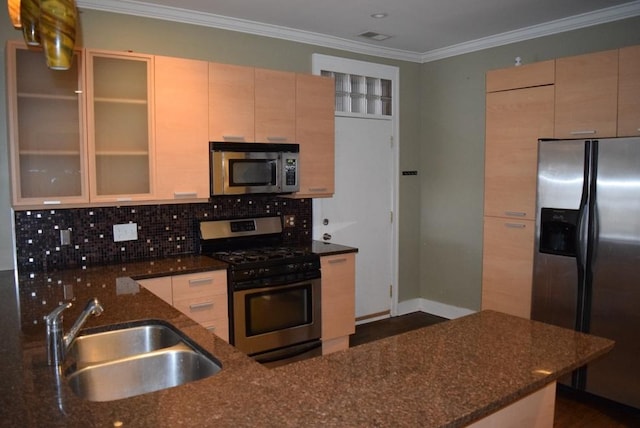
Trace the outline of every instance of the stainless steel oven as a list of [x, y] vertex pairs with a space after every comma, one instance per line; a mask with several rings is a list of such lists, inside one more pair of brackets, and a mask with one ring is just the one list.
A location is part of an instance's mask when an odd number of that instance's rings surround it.
[[229, 333], [230, 343], [265, 365], [272, 367], [321, 354], [321, 273], [319, 256], [304, 248], [282, 246], [282, 219], [276, 216], [251, 219], [207, 221], [200, 222], [201, 252], [228, 263], [227, 276], [228, 284], [230, 329]]
[[233, 344], [260, 362], [268, 366], [272, 366], [321, 354], [321, 344], [319, 340], [321, 332], [320, 301], [320, 277], [291, 283], [233, 291]]

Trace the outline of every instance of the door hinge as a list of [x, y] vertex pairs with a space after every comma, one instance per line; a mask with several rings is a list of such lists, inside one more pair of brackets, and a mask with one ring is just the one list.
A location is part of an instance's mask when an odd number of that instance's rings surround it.
[[390, 223], [393, 223], [393, 211], [390, 211]]
[[389, 286], [389, 297], [392, 298], [393, 296], [393, 286], [391, 283]]
[[394, 137], [392, 136], [391, 135], [389, 139], [390, 143], [390, 147], [393, 148], [394, 146]]

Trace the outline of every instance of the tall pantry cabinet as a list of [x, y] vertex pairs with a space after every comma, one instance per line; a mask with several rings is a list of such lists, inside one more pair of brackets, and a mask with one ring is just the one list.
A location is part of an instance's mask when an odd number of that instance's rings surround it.
[[553, 136], [554, 114], [554, 60], [529, 65], [495, 71], [487, 73], [485, 157], [485, 190], [482, 295], [482, 308], [495, 310], [527, 318], [530, 316], [534, 237], [537, 165], [537, 143], [539, 136]]

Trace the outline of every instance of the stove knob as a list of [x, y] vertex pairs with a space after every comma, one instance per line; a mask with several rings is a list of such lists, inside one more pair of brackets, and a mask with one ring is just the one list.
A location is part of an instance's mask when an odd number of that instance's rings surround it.
[[247, 275], [250, 277], [255, 277], [256, 275], [256, 274], [255, 270], [251, 269], [248, 272], [247, 270]]

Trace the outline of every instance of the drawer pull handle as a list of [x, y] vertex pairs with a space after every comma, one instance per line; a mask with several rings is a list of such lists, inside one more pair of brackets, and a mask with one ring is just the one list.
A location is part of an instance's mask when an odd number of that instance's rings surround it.
[[174, 192], [174, 198], [178, 199], [183, 198], [193, 198], [197, 197], [197, 193], [196, 191], [192, 191], [190, 192]]
[[342, 263], [347, 261], [347, 259], [345, 258], [340, 258], [338, 259], [334, 259], [328, 260], [328, 263], [333, 264]]
[[525, 224], [517, 223], [505, 223], [505, 226], [509, 228], [517, 228], [519, 229], [526, 228], [526, 226]]
[[208, 308], [214, 306], [214, 302], [212, 301], [208, 301], [204, 302], [191, 304], [189, 306], [190, 310], [195, 310]]
[[506, 211], [505, 210], [505, 215], [515, 217], [526, 217], [526, 212], [525, 212]]
[[570, 134], [573, 135], [591, 135], [596, 134], [596, 130], [578, 130], [576, 131], [571, 131]]
[[213, 278], [209, 277], [208, 278], [204, 278], [190, 279], [189, 281], [189, 285], [192, 286], [197, 286], [206, 284], [211, 283], [213, 282]]

